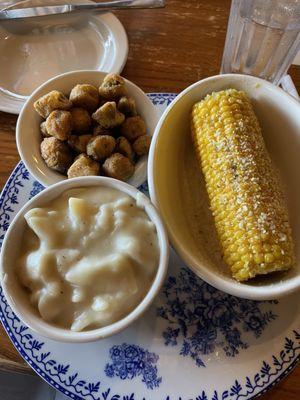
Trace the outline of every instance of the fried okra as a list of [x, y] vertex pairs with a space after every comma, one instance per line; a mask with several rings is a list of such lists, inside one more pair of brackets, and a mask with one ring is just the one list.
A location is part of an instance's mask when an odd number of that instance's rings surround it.
[[103, 135], [107, 135], [111, 136], [112, 134], [110, 130], [104, 128], [99, 125], [98, 125], [94, 127], [93, 132], [93, 136]]
[[47, 118], [45, 127], [48, 134], [62, 141], [67, 140], [71, 132], [72, 127], [72, 123], [71, 114], [69, 111], [59, 110], [53, 110]]
[[40, 98], [34, 103], [34, 107], [41, 117], [46, 118], [49, 116], [52, 111], [57, 110], [68, 110], [72, 107], [72, 103], [71, 102], [63, 93], [57, 90], [53, 90]]
[[72, 131], [77, 134], [81, 134], [87, 132], [91, 126], [91, 119], [90, 115], [86, 109], [75, 107], [70, 110], [72, 119]]
[[75, 135], [71, 135], [68, 140], [68, 145], [77, 153], [85, 153], [86, 151], [87, 145], [90, 140], [92, 137], [92, 135], [88, 134], [84, 135], [79, 135], [81, 136]]
[[139, 136], [147, 135], [146, 134], [146, 125], [143, 119], [139, 116], [134, 116], [136, 117], [128, 117], [120, 127], [121, 135], [125, 137], [131, 142], [135, 141]]
[[104, 79], [102, 83], [99, 88], [99, 93], [102, 98], [110, 100], [114, 99], [114, 100], [118, 99], [123, 96], [126, 96], [127, 92], [127, 90], [125, 84], [125, 80], [120, 76], [116, 74], [107, 74]]
[[115, 139], [111, 136], [107, 135], [101, 135], [99, 136], [93, 137], [89, 142], [87, 146], [87, 154], [93, 159], [98, 161], [103, 160], [108, 157], [112, 154], [115, 148], [116, 143]]
[[72, 163], [73, 156], [67, 144], [61, 141], [54, 137], [50, 137], [48, 138], [44, 138], [42, 142], [40, 147], [41, 151], [41, 155], [45, 162], [48, 167], [61, 173], [66, 173], [67, 170]]
[[46, 121], [43, 121], [40, 125], [40, 131], [43, 137], [47, 137], [51, 136], [47, 133], [46, 126]]
[[95, 110], [98, 107], [99, 103], [99, 94], [97, 88], [89, 84], [77, 84], [71, 91], [70, 95], [70, 99], [75, 107], [78, 107], [83, 108], [91, 112]]
[[126, 157], [129, 158], [130, 161], [133, 161], [134, 157], [134, 152], [131, 145], [127, 139], [126, 138], [121, 136], [122, 137], [118, 137], [116, 141], [116, 145], [115, 152], [122, 154]]
[[88, 176], [99, 175], [100, 171], [100, 164], [97, 162], [91, 159], [85, 154], [80, 154], [74, 161], [73, 163], [68, 170], [67, 173], [68, 178], [71, 178], [83, 176]]
[[151, 137], [148, 135], [144, 135], [139, 137], [134, 141], [134, 142], [132, 146], [135, 152], [138, 156], [140, 156], [148, 154], [151, 142]]
[[35, 110], [44, 118], [40, 125], [40, 129], [42, 142], [40, 146], [42, 156], [48, 167], [65, 174], [70, 178], [78, 176], [91, 175], [99, 175], [101, 171], [108, 176], [125, 181], [133, 175], [135, 168], [135, 164], [140, 156], [148, 153], [151, 138], [146, 135], [146, 126], [144, 120], [138, 115], [135, 100], [128, 95], [125, 79], [116, 74], [107, 74], [98, 88], [89, 84], [77, 84], [71, 91], [69, 98], [58, 90], [54, 90], [39, 98], [34, 104]]
[[134, 172], [134, 166], [128, 158], [123, 155], [119, 153], [115, 153], [110, 156], [110, 157], [106, 159], [102, 167], [105, 174], [106, 175], [110, 177], [124, 181], [128, 180], [133, 174]]
[[99, 108], [92, 114], [92, 118], [102, 127], [106, 129], [110, 129], [116, 127], [120, 125], [124, 122], [125, 118], [124, 114], [123, 114], [117, 109], [116, 104], [115, 102], [106, 102], [104, 105]]
[[118, 107], [119, 111], [123, 113], [126, 117], [136, 116], [137, 114], [135, 101], [133, 98], [124, 96], [120, 98], [118, 102]]

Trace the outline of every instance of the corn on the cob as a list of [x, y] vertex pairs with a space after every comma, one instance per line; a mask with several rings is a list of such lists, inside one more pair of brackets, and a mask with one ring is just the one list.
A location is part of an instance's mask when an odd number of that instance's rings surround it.
[[233, 277], [239, 281], [244, 281], [257, 275], [289, 269], [295, 261], [293, 245], [287, 210], [277, 175], [274, 170], [264, 142], [259, 124], [252, 107], [250, 100], [244, 92], [233, 89], [229, 89], [208, 95], [201, 101], [193, 106], [191, 124], [193, 141], [199, 162], [202, 166], [211, 207], [225, 262], [230, 266]]

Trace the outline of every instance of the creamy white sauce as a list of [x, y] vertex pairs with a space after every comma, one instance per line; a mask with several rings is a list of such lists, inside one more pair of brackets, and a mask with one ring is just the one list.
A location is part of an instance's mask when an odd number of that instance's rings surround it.
[[28, 225], [24, 233], [21, 251], [17, 264], [19, 280], [28, 290], [31, 302], [38, 310], [43, 319], [56, 325], [76, 331], [98, 328], [112, 323], [122, 318], [135, 308], [145, 295], [152, 282], [159, 263], [159, 250], [156, 230], [146, 213], [133, 198], [117, 190], [103, 187], [92, 187], [69, 190], [46, 206], [30, 210], [25, 216]]

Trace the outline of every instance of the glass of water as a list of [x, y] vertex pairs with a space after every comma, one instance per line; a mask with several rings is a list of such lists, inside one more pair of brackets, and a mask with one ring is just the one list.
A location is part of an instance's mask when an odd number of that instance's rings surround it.
[[240, 73], [257, 76], [278, 84], [280, 79], [286, 72], [300, 48], [300, 0], [232, 0], [230, 15], [225, 45], [222, 62], [221, 73]]

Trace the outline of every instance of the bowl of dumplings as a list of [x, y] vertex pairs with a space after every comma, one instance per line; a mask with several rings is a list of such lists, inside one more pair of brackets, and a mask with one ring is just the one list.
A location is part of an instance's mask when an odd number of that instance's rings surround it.
[[2, 288], [8, 302], [14, 312], [24, 324], [43, 336], [62, 342], [83, 343], [105, 338], [118, 333], [129, 326], [141, 316], [152, 303], [162, 287], [168, 267], [169, 246], [166, 232], [160, 216], [148, 197], [132, 186], [119, 180], [96, 176], [86, 176], [72, 179], [67, 179], [46, 188], [24, 205], [12, 221], [3, 241], [0, 260], [0, 276]]
[[33, 92], [25, 104], [18, 119], [16, 131], [17, 146], [21, 158], [31, 175], [45, 187], [69, 178], [88, 176], [105, 176], [127, 182], [136, 187], [140, 186], [147, 178], [147, 157], [152, 135], [159, 118], [157, 111], [145, 93], [133, 83], [116, 74], [109, 74], [99, 71], [73, 71], [53, 78], [46, 82]]

